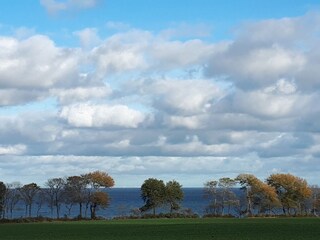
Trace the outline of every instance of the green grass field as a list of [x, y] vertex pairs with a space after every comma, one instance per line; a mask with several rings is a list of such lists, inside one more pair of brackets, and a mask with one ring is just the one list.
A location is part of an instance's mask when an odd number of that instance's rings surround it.
[[68, 240], [79, 240], [83, 239], [98, 240], [102, 239], [107, 240], [161, 240], [159, 239], [168, 240], [173, 239], [180, 240], [211, 240], [215, 239], [228, 240], [234, 239], [237, 240], [266, 240], [264, 239], [281, 240], [293, 240], [320, 239], [320, 219], [310, 218], [290, 218], [286, 219], [162, 219], [103, 221], [63, 222], [39, 223], [17, 224], [0, 224], [0, 239], [3, 240]]

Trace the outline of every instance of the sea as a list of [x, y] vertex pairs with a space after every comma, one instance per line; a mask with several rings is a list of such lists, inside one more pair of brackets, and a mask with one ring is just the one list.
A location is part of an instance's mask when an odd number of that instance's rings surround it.
[[[133, 215], [136, 210], [143, 206], [144, 203], [141, 197], [141, 192], [140, 188], [111, 188], [106, 190], [110, 198], [110, 203], [108, 207], [104, 209], [100, 208], [97, 211], [97, 216], [103, 218], [109, 219], [117, 217]], [[209, 200], [204, 197], [203, 188], [183, 188], [184, 198], [182, 202], [180, 211], [186, 211], [191, 212], [200, 216], [204, 215], [206, 207], [209, 205]], [[32, 207], [32, 217], [36, 217], [38, 216], [56, 218], [55, 209], [52, 213], [50, 208], [46, 202], [40, 205], [35, 202]], [[79, 216], [79, 205], [74, 205], [69, 212], [67, 205], [61, 204], [60, 217], [64, 217], [73, 218]], [[25, 206], [21, 200], [15, 207], [12, 218], [26, 217]], [[90, 210], [83, 206], [82, 216], [90, 218]], [[169, 212], [165, 207], [157, 210], [157, 213], [164, 212], [162, 213]], [[7, 214], [8, 219], [12, 217]]]

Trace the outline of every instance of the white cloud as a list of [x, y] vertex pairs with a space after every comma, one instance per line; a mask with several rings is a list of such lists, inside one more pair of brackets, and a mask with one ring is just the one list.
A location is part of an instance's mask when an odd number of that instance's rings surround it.
[[[157, 33], [129, 28], [119, 23], [107, 23], [121, 32], [100, 40], [97, 28], [88, 28], [76, 33], [83, 43], [83, 48], [72, 48], [60, 47], [49, 37], [41, 35], [24, 36], [23, 30], [20, 38], [0, 37], [0, 105], [5, 107], [0, 108], [0, 155], [22, 155], [9, 157], [14, 162], [0, 161], [0, 170], [13, 163], [22, 167], [25, 179], [31, 179], [39, 173], [42, 179], [94, 170], [102, 166], [120, 179], [125, 174], [131, 179], [138, 175], [144, 177], [149, 174], [189, 176], [196, 179], [213, 174], [235, 174], [252, 171], [261, 176], [277, 169], [296, 172], [303, 177], [303, 171], [317, 171], [309, 165], [318, 162], [320, 154], [319, 130], [320, 124], [315, 120], [320, 118], [319, 41], [314, 41], [319, 27], [306, 25], [308, 16], [299, 18], [264, 21], [245, 27], [232, 41], [212, 43], [190, 38], [177, 41], [169, 37], [184, 35], [183, 29]], [[62, 8], [66, 2], [51, 1], [53, 8]], [[49, 107], [46, 98], [54, 99]], [[80, 6], [89, 7], [90, 1]], [[23, 105], [28, 102], [39, 103]], [[7, 179], [13, 178], [6, 173]], [[131, 156], [126, 158], [113, 156]], [[197, 186], [202, 185], [199, 179]]]
[[181, 156], [219, 156], [234, 155], [234, 152], [239, 152], [241, 151], [240, 146], [236, 145], [232, 145], [227, 143], [209, 144], [206, 144], [201, 141], [197, 135], [187, 135], [185, 139], [185, 141], [179, 143], [173, 144], [167, 144], [163, 146], [162, 147], [162, 148], [166, 153], [170, 155]]
[[218, 54], [211, 56], [211, 61], [208, 65], [207, 72], [208, 76], [221, 76], [228, 77], [237, 87], [245, 89], [265, 87], [274, 83], [280, 78], [294, 79], [297, 86], [303, 90], [309, 90], [319, 86], [319, 82], [316, 76], [319, 74], [319, 68], [316, 67], [315, 62], [319, 55], [319, 34], [320, 30], [319, 25], [320, 21], [319, 12], [312, 12], [299, 17], [293, 18], [271, 19], [248, 23], [239, 27], [238, 33], [225, 49]]
[[126, 32], [118, 33], [105, 40], [104, 43], [94, 49], [91, 54], [91, 60], [97, 64], [98, 72], [102, 74], [108, 74], [115, 72], [117, 73], [125, 71], [156, 72], [163, 72], [197, 66], [198, 68], [206, 63], [211, 54], [216, 54], [224, 49], [225, 43], [215, 45], [206, 43], [198, 39], [183, 41], [172, 41], [153, 34], [151, 32], [133, 29]]
[[[132, 179], [135, 187], [139, 187], [143, 182], [147, 176], [152, 176], [159, 175], [164, 176], [168, 174], [169, 181], [172, 177], [187, 176], [182, 183], [185, 186], [201, 186], [208, 176], [217, 175], [235, 177], [239, 171], [258, 171], [263, 165], [255, 158], [252, 162], [252, 157], [245, 159], [232, 159], [217, 157], [123, 157], [103, 157], [81, 156], [66, 156], [48, 155], [44, 156], [30, 156], [26, 157], [14, 156], [10, 156], [10, 161], [4, 163], [0, 156], [0, 172], [5, 182], [11, 182], [23, 179], [27, 182], [35, 181], [39, 184], [44, 184], [47, 179], [55, 177], [62, 177], [79, 174], [83, 174], [98, 169], [108, 172], [116, 181], [116, 186], [124, 186], [130, 184], [128, 181]], [[8, 168], [11, 164], [15, 165], [15, 175], [12, 171], [1, 172], [1, 168]], [[141, 184], [137, 182], [137, 179], [141, 180]], [[35, 163], [32, 165], [28, 164], [31, 162]], [[15, 178], [19, 175], [19, 179]], [[251, 165], [254, 161], [254, 166]]]
[[82, 102], [91, 100], [96, 99], [101, 99], [105, 98], [111, 94], [113, 90], [109, 88], [111, 87], [105, 86], [101, 86], [99, 87], [77, 87], [69, 89], [54, 89], [50, 91], [53, 95], [58, 97], [59, 102], [62, 104], [68, 104], [78, 102]]
[[98, 30], [95, 28], [86, 28], [82, 30], [74, 32], [75, 35], [79, 37], [81, 45], [85, 48], [88, 49], [97, 46], [102, 41], [99, 36], [98, 34]]
[[40, 2], [46, 9], [50, 14], [53, 14], [57, 12], [62, 11], [67, 9], [67, 6], [65, 2], [59, 2], [55, 0], [40, 0]]
[[296, 92], [296, 86], [292, 83], [281, 80], [275, 84], [269, 87], [260, 90], [248, 91], [244, 91], [240, 90], [236, 91], [233, 97], [232, 104], [231, 102], [233, 111], [251, 115], [262, 118], [273, 118], [278, 119], [282, 118], [299, 117], [303, 114], [310, 114], [311, 109], [309, 108], [317, 98], [316, 95], [302, 94]]
[[27, 102], [37, 101], [45, 97], [45, 92], [37, 90], [29, 90], [9, 88], [10, 89], [0, 89], [0, 106], [7, 106], [23, 104]]
[[137, 128], [139, 124], [143, 122], [145, 118], [144, 114], [136, 110], [131, 109], [124, 105], [116, 105], [112, 106], [108, 105], [79, 104], [78, 104], [74, 104], [76, 105], [66, 106], [62, 108], [60, 116], [64, 119], [70, 124], [77, 127], [99, 127], [112, 126], [130, 128]]
[[154, 107], [162, 111], [169, 112], [173, 113], [174, 115], [178, 113], [183, 115], [187, 115], [200, 114], [208, 111], [211, 107], [214, 101], [216, 101], [224, 95], [224, 92], [214, 83], [208, 80], [194, 79], [183, 79], [185, 80], [169, 79], [164, 80], [160, 80], [148, 81], [144, 81], [133, 87], [138, 87], [140, 92], [143, 94], [151, 95], [154, 100]]
[[170, 127], [176, 128], [177, 127], [184, 127], [190, 129], [204, 129], [207, 127], [207, 123], [208, 117], [204, 115], [199, 115], [201, 116], [171, 116], [166, 119], [166, 124]]
[[0, 86], [3, 88], [48, 88], [60, 84], [70, 84], [76, 80], [78, 76], [78, 71], [79, 57], [76, 50], [66, 49], [56, 47], [53, 41], [47, 37], [42, 35], [36, 35], [21, 41], [19, 41], [13, 38], [0, 38], [0, 47], [4, 50], [0, 50]]
[[238, 28], [238, 33], [237, 38], [244, 42], [248, 42], [248, 44], [268, 44], [272, 43], [277, 42], [281, 44], [288, 45], [292, 46], [292, 44], [312, 41], [315, 32], [317, 32], [320, 30], [319, 25], [320, 21], [319, 12], [309, 12], [302, 16], [289, 18], [290, 17], [286, 17], [277, 19], [269, 19], [263, 20], [256, 22], [248, 22], [244, 24]]
[[206, 63], [208, 58], [213, 54], [220, 50], [220, 45], [217, 49], [214, 45], [207, 44], [200, 40], [189, 40], [184, 42], [178, 41], [169, 41], [157, 40], [150, 50], [151, 62], [154, 68], [168, 70], [181, 67], [185, 68], [194, 65], [201, 65]]
[[268, 92], [273, 92], [277, 93], [277, 92], [281, 94], [292, 94], [296, 92], [297, 91], [297, 87], [295, 83], [293, 82], [288, 81], [285, 79], [281, 79], [277, 81], [277, 83], [272, 86], [265, 88], [265, 92], [270, 93]]
[[307, 62], [306, 58], [303, 53], [291, 49], [287, 49], [276, 44], [265, 47], [266, 46], [261, 47], [241, 46], [236, 42], [229, 46], [228, 50], [212, 57], [208, 70], [208, 74], [230, 76], [237, 86], [242, 88], [257, 87], [257, 88], [272, 84], [280, 78], [286, 77], [291, 78], [301, 71], [305, 66]]
[[17, 145], [12, 145], [6, 146], [0, 145], [0, 155], [20, 155], [24, 153], [25, 153], [25, 152], [27, 148], [25, 145], [21, 144]]
[[41, 5], [43, 5], [47, 11], [51, 14], [54, 14], [63, 11], [78, 10], [91, 8], [95, 7], [98, 3], [100, 1], [96, 0], [65, 0], [61, 1], [53, 0], [40, 0]]
[[[119, 73], [126, 71], [135, 70], [141, 70], [145, 69], [147, 64], [144, 58], [143, 49], [143, 42], [133, 43], [122, 42], [125, 41], [132, 41], [131, 37], [135, 40], [143, 39], [143, 34], [137, 33], [129, 33], [124, 36], [121, 34], [115, 35], [108, 39], [101, 45], [93, 49], [89, 57], [90, 57], [91, 61], [96, 65], [97, 69], [97, 74], [101, 77], [114, 72]], [[129, 40], [125, 40], [127, 36]], [[146, 41], [145, 39], [142, 41]]]

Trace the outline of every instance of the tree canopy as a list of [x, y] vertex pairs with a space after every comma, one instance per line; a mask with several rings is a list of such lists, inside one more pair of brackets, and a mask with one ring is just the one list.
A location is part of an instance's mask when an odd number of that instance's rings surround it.
[[303, 201], [311, 196], [312, 192], [308, 186], [307, 181], [303, 179], [290, 174], [273, 174], [267, 178], [267, 183], [271, 186], [275, 188], [278, 197], [282, 205], [283, 213], [288, 214], [291, 210], [296, 211], [297, 209], [301, 209], [301, 205]]
[[179, 210], [181, 206], [180, 205], [184, 197], [184, 194], [182, 190], [182, 185], [177, 182], [178, 181], [173, 180], [168, 182], [167, 181], [165, 188], [165, 202], [169, 205], [170, 209], [170, 213], [171, 213], [175, 210]]
[[159, 207], [164, 204], [165, 200], [165, 192], [166, 190], [164, 182], [160, 180], [154, 178], [150, 178], [146, 180], [145, 180], [141, 187], [141, 196], [145, 204], [141, 209], [142, 211], [146, 211], [152, 209], [153, 209], [154, 216], [156, 212], [156, 208]]

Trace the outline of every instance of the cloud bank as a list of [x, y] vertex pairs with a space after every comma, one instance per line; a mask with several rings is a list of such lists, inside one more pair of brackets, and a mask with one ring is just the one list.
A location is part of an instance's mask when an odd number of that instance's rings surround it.
[[[169, 178], [175, 175], [189, 186], [200, 185], [207, 176], [234, 176], [241, 172], [253, 172], [263, 177], [278, 171], [291, 172], [315, 182], [320, 180], [315, 177], [320, 154], [320, 125], [317, 120], [320, 116], [319, 100], [320, 68], [319, 13], [309, 13], [303, 16], [292, 18], [273, 19], [249, 23], [239, 26], [232, 40], [210, 42], [195, 38], [180, 40], [173, 29], [157, 33], [128, 27], [104, 39], [98, 35], [99, 30], [90, 28], [77, 31], [73, 36], [78, 36], [82, 46], [73, 49], [59, 46], [49, 36], [38, 34], [22, 39], [0, 35], [0, 104], [1, 108], [0, 145], [0, 164], [1, 174], [11, 180], [10, 172], [3, 171], [13, 164], [28, 168], [28, 173], [20, 173], [27, 179], [31, 179], [27, 174], [38, 174], [40, 170], [46, 173], [43, 177], [81, 173], [96, 168], [105, 169], [119, 178], [123, 175], [132, 180], [136, 174], [142, 179], [153, 174]], [[73, 8], [81, 9], [94, 7], [98, 1], [40, 1], [52, 13]], [[32, 105], [28, 109], [9, 114], [10, 110], [25, 105]], [[54, 106], [48, 109], [46, 105], [47, 100], [54, 101]], [[188, 174], [194, 176], [195, 183], [187, 179]], [[44, 169], [35, 168], [40, 164]]]

